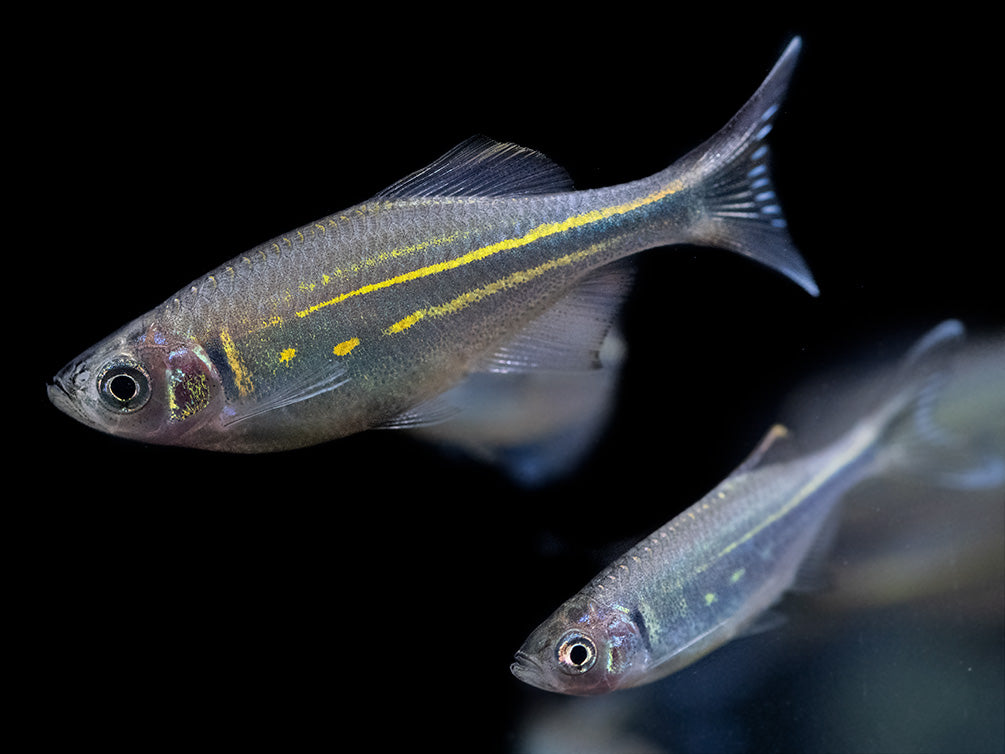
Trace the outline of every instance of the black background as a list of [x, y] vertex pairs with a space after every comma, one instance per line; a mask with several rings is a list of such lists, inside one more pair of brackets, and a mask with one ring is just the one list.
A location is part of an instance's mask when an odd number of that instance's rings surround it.
[[[338, 745], [358, 734], [389, 752], [421, 744], [466, 751], [511, 750], [522, 715], [543, 697], [510, 677], [507, 663], [528, 632], [603, 565], [606, 556], [658, 526], [729, 473], [772, 423], [782, 398], [806, 376], [861, 348], [891, 357], [922, 330], [951, 315], [982, 331], [1005, 328], [996, 196], [997, 165], [990, 108], [998, 97], [981, 17], [876, 19], [867, 9], [768, 15], [631, 5], [600, 10], [494, 7], [448, 12], [250, 10], [219, 18], [193, 13], [59, 16], [26, 50], [7, 116], [22, 128], [9, 146], [20, 163], [7, 252], [19, 268], [10, 283], [8, 395], [16, 411], [14, 477], [27, 483], [9, 493], [19, 608], [7, 616], [25, 631], [16, 651], [31, 670], [18, 682], [41, 741], [66, 732], [82, 740], [256, 742], [299, 749], [307, 739]], [[780, 276], [725, 251], [684, 248], [647, 251], [624, 320], [630, 352], [615, 420], [587, 467], [566, 482], [533, 492], [518, 490], [490, 469], [447, 459], [398, 432], [375, 432], [296, 452], [265, 457], [235, 457], [123, 442], [79, 425], [49, 406], [43, 385], [73, 356], [216, 265], [284, 231], [361, 201], [475, 132], [537, 148], [567, 168], [579, 188], [605, 185], [653, 173], [716, 131], [750, 95], [795, 33], [803, 36], [804, 52], [773, 139], [777, 185], [793, 236], [822, 289], [816, 300]], [[784, 723], [774, 729], [773, 748], [785, 751]]]

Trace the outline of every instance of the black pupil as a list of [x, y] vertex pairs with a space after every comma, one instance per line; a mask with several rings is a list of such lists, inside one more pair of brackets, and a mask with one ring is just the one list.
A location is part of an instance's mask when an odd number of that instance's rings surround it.
[[133, 399], [137, 394], [138, 390], [136, 382], [132, 377], [124, 374], [120, 374], [113, 377], [108, 384], [108, 390], [115, 398], [123, 402], [127, 402]]
[[569, 659], [573, 664], [577, 666], [581, 665], [587, 661], [589, 657], [589, 651], [583, 644], [577, 644], [570, 649], [569, 654]]

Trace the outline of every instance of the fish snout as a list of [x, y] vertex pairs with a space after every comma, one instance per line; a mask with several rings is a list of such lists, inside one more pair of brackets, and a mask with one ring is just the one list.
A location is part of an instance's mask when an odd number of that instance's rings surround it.
[[80, 421], [90, 424], [81, 404], [89, 382], [91, 373], [87, 361], [79, 360], [70, 363], [54, 376], [51, 382], [46, 387], [48, 398], [53, 405], [63, 412]]
[[539, 661], [522, 650], [515, 653], [515, 660], [510, 666], [511, 673], [521, 681], [537, 688], [548, 691], [556, 690], [552, 684], [548, 682], [547, 674]]

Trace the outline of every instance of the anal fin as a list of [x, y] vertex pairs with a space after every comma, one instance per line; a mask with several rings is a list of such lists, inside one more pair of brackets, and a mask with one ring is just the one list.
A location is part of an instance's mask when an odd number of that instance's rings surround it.
[[600, 364], [599, 353], [629, 291], [634, 277], [634, 266], [627, 260], [608, 265], [589, 274], [560, 300], [533, 320], [513, 338], [486, 357], [476, 371], [497, 372], [516, 372], [536, 370], [577, 371], [596, 369]]

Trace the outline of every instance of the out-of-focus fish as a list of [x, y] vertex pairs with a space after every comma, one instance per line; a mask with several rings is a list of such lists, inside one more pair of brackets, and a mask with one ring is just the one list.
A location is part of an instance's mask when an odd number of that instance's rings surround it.
[[[706, 496], [627, 552], [564, 604], [528, 637], [511, 668], [519, 679], [546, 690], [579, 695], [596, 694], [647, 683], [673, 673], [749, 629], [792, 584], [823, 532], [832, 531], [836, 504], [848, 490], [867, 477], [894, 471], [930, 473], [930, 462], [944, 452], [950, 438], [931, 422], [931, 409], [955, 346], [963, 337], [963, 325], [951, 319], [935, 328], [915, 345], [892, 376], [892, 386], [872, 410], [839, 438], [817, 451], [795, 456], [780, 424], [773, 428], [750, 458]], [[966, 483], [962, 472], [972, 462], [974, 483], [998, 483], [1002, 477], [1001, 459], [952, 459], [955, 482]]]
[[728, 248], [775, 268], [815, 295], [817, 285], [791, 241], [768, 175], [766, 139], [794, 68], [801, 41], [795, 38], [750, 100], [717, 135], [660, 173], [639, 181], [575, 192], [565, 172], [536, 151], [479, 138], [470, 140], [367, 202], [298, 229], [226, 263], [79, 356], [58, 374], [48, 392], [55, 406], [101, 431], [148, 442], [239, 452], [266, 452], [304, 446], [379, 426], [415, 426], [449, 414], [436, 398], [472, 374], [591, 367], [624, 292], [618, 261], [646, 248], [684, 243]]
[[444, 395], [445, 401], [459, 410], [450, 420], [421, 427], [413, 431], [417, 436], [453, 452], [459, 450], [471, 457], [504, 470], [511, 480], [524, 487], [537, 487], [569, 473], [591, 451], [610, 415], [625, 357], [625, 343], [616, 325], [605, 338], [598, 355], [600, 369], [572, 371], [537, 370], [502, 374], [474, 374]]
[[[842, 613], [908, 603], [954, 620], [965, 620], [972, 625], [991, 620], [1005, 622], [1005, 478], [1001, 466], [938, 462], [943, 471], [922, 479], [888, 477], [852, 491], [842, 505], [843, 518], [828, 572], [828, 589], [815, 598], [812, 608]], [[936, 425], [958, 440], [948, 451], [973, 458], [1005, 459], [1005, 329], [968, 336], [966, 346], [954, 357], [949, 377], [931, 414]], [[953, 477], [954, 466], [969, 471], [962, 485]], [[795, 404], [791, 410], [795, 417], [812, 408]], [[985, 480], [975, 479], [974, 471], [980, 468], [988, 472]], [[949, 616], [944, 610], [948, 600], [956, 605]]]

